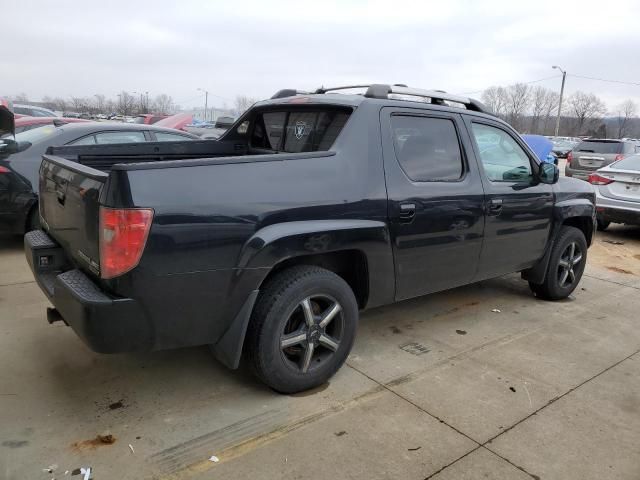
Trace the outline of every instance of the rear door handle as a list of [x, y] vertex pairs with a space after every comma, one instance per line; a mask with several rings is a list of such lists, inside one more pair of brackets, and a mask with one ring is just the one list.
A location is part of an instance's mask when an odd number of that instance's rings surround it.
[[400, 214], [399, 216], [401, 223], [411, 223], [415, 216], [416, 211], [416, 207], [414, 203], [404, 203], [400, 205]]
[[502, 210], [503, 204], [503, 200], [500, 198], [492, 198], [488, 203], [488, 215], [492, 216], [496, 216], [500, 214]]

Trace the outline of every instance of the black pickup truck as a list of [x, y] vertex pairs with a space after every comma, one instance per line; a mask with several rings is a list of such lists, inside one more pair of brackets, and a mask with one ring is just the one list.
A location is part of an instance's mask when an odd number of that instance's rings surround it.
[[40, 167], [40, 210], [42, 229], [25, 235], [26, 257], [40, 286], [55, 307], [48, 310], [49, 321], [64, 320], [93, 350], [106, 353], [210, 345], [220, 362], [236, 369], [243, 352], [258, 377], [278, 392], [297, 392], [326, 382], [344, 362], [355, 339], [358, 311], [519, 271], [537, 296], [552, 300], [565, 298], [578, 286], [595, 229], [594, 191], [589, 183], [559, 177], [556, 165], [540, 162], [517, 133], [474, 100], [441, 92], [372, 84], [361, 94], [340, 93], [340, 89], [321, 89], [309, 94], [286, 90], [252, 106], [218, 141], [210, 141], [51, 148]]

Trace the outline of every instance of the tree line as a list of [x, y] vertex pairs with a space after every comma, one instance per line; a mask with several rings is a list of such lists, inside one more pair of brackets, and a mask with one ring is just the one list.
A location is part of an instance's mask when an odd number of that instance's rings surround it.
[[[484, 91], [481, 98], [487, 107], [522, 133], [554, 135], [559, 102], [559, 93], [541, 86], [533, 87], [527, 84], [517, 83], [506, 87], [492, 86]], [[604, 137], [640, 137], [640, 121], [637, 117], [638, 105], [629, 98], [609, 112], [604, 102], [594, 94], [577, 91], [563, 100], [559, 136], [577, 136], [582, 135]]]
[[[95, 114], [107, 114], [116, 113], [124, 116], [149, 113], [162, 114], [172, 114], [179, 110], [179, 106], [175, 104], [171, 96], [164, 94], [160, 94], [150, 99], [147, 93], [133, 94], [123, 90], [113, 98], [108, 98], [102, 94], [96, 94], [90, 97], [72, 96], [68, 98], [45, 96], [37, 104], [56, 111]], [[23, 93], [11, 99], [16, 103], [35, 103], [29, 101], [27, 95]]]

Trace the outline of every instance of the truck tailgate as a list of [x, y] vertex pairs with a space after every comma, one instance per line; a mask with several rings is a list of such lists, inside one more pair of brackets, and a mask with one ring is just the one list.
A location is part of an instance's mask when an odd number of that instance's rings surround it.
[[108, 179], [107, 173], [51, 155], [44, 155], [40, 170], [40, 212], [44, 227], [50, 235], [82, 269], [97, 275], [99, 274], [99, 200], [100, 194]]

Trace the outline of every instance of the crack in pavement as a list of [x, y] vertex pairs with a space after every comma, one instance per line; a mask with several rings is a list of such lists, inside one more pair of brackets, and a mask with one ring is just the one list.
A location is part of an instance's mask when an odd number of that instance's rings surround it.
[[640, 287], [635, 286], [623, 283], [608, 279], [604, 279], [593, 275], [584, 273], [583, 276], [609, 283], [621, 286], [628, 287], [633, 289], [640, 290]]

